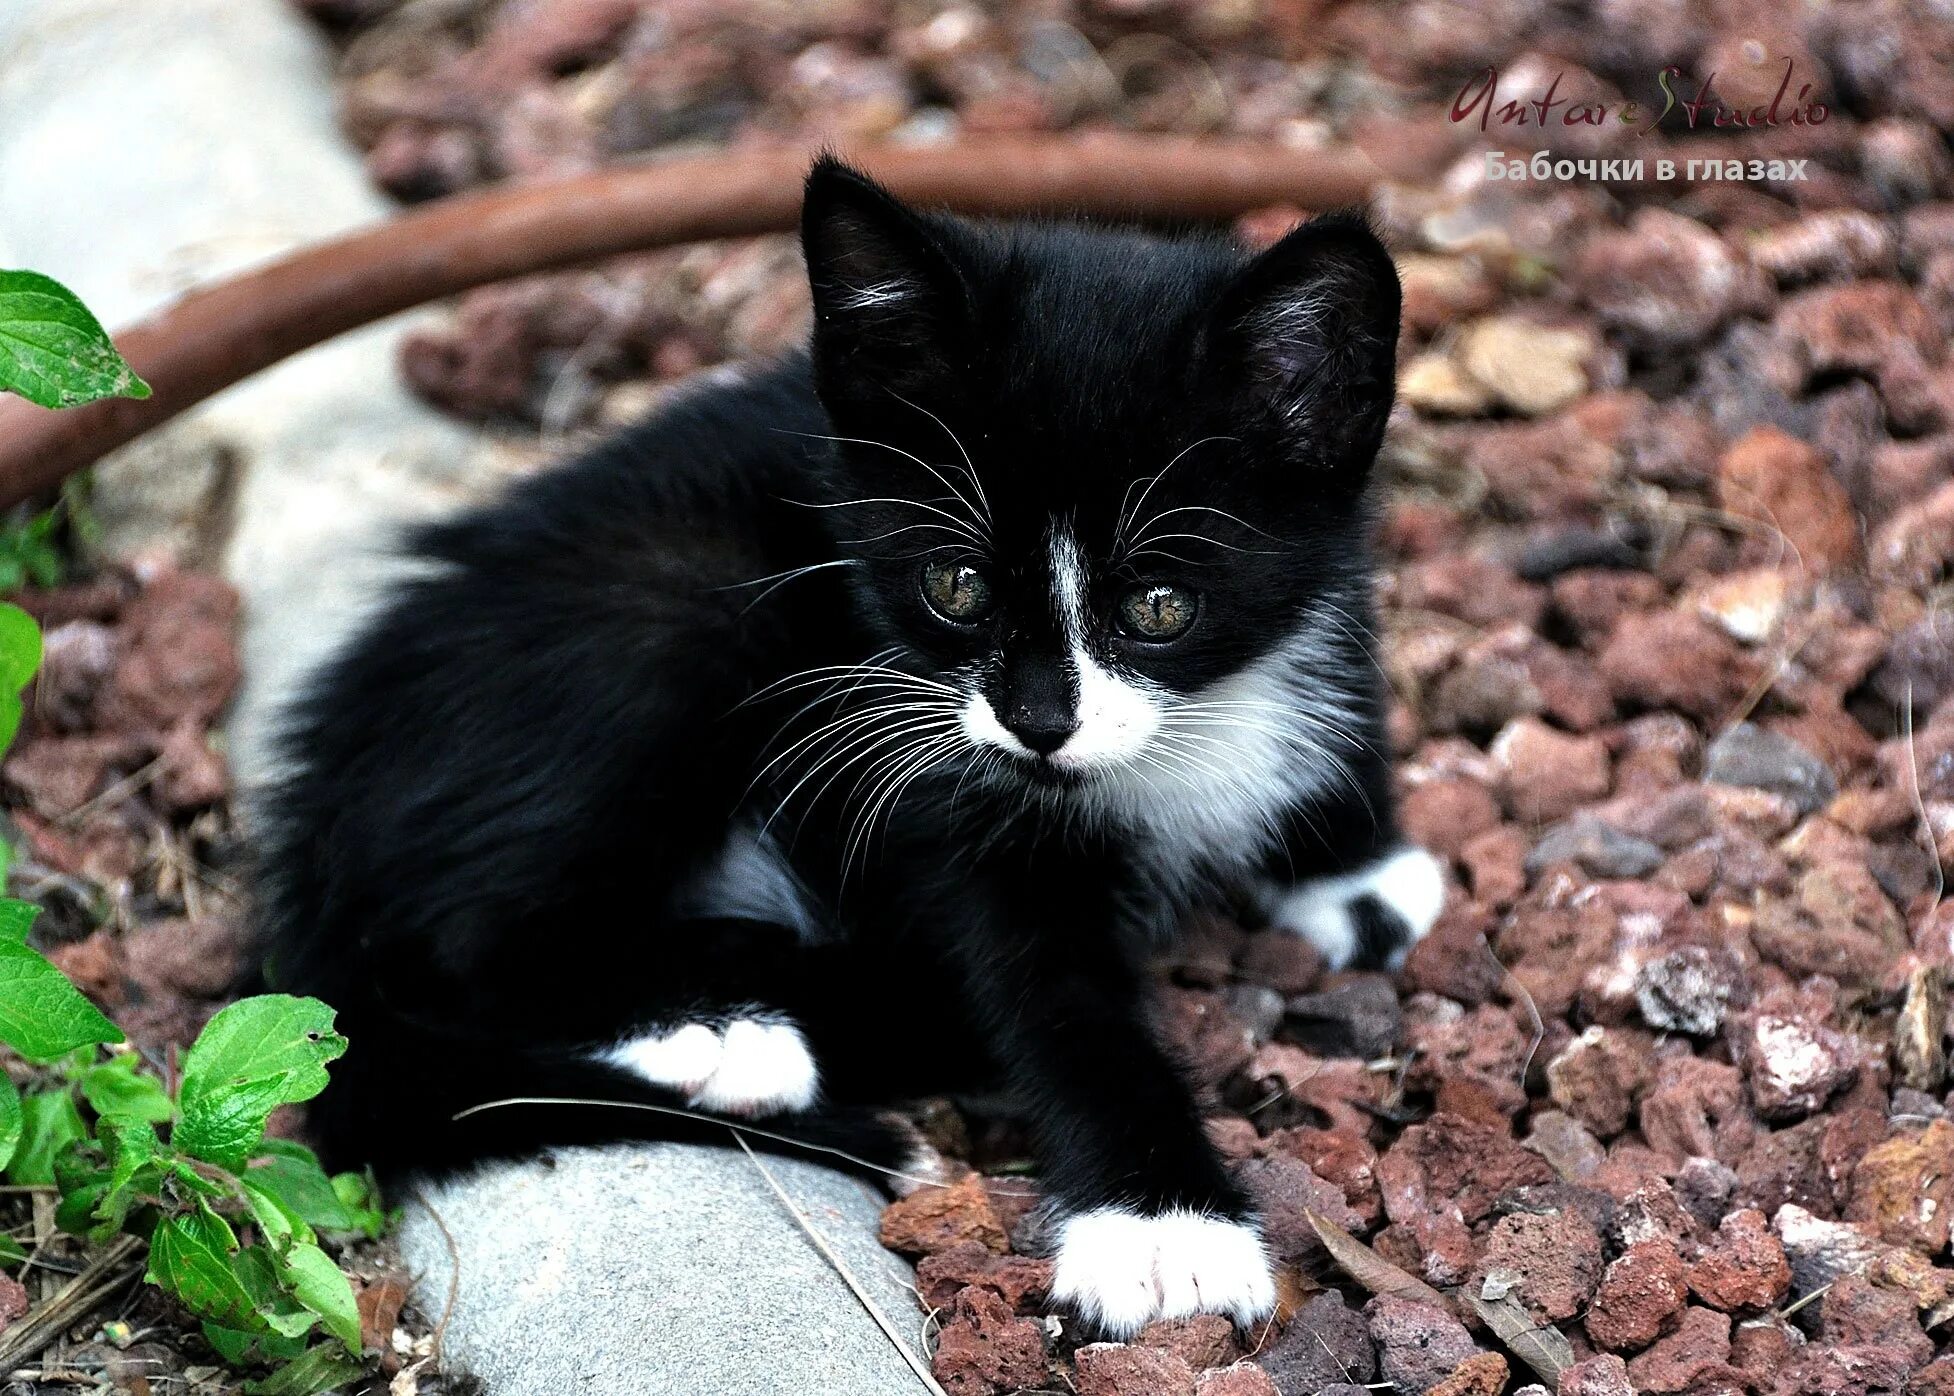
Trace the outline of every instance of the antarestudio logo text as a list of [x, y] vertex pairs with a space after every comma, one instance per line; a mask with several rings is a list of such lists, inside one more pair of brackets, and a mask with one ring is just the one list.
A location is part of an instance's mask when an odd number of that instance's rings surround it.
[[1489, 66], [1463, 84], [1452, 104], [1449, 118], [1454, 124], [1475, 120], [1482, 131], [1511, 127], [1599, 127], [1611, 122], [1635, 128], [1639, 137], [1668, 123], [1672, 129], [1761, 129], [1822, 124], [1830, 115], [1829, 106], [1814, 97], [1812, 83], [1799, 81], [1794, 60], [1787, 59], [1778, 89], [1768, 104], [1731, 105], [1714, 94], [1714, 71], [1692, 87], [1689, 77], [1679, 66], [1664, 67], [1656, 76], [1661, 103], [1586, 101], [1560, 93], [1564, 73], [1555, 73], [1544, 90], [1527, 97], [1501, 93], [1499, 69]]

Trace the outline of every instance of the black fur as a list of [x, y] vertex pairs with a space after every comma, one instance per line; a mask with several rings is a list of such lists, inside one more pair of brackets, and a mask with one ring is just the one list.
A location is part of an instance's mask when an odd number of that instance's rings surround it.
[[[916, 1094], [1004, 1086], [1023, 1104], [1059, 1205], [1187, 1206], [1239, 1219], [1247, 1205], [1205, 1141], [1194, 1100], [1148, 1025], [1144, 957], [1192, 904], [1259, 877], [1304, 878], [1358, 865], [1394, 845], [1369, 628], [1366, 480], [1390, 404], [1399, 289], [1387, 256], [1360, 220], [1320, 219], [1253, 259], [1221, 238], [1166, 239], [1061, 225], [979, 225], [911, 212], [844, 166], [824, 161], [810, 178], [804, 229], [817, 313], [811, 351], [689, 392], [617, 439], [409, 542], [424, 563], [296, 704], [284, 749], [292, 773], [260, 805], [270, 982], [333, 1003], [351, 1045], [312, 1121], [333, 1162], [426, 1173], [566, 1142], [723, 1131], [654, 1114], [567, 1106], [508, 1107], [450, 1121], [465, 1106], [539, 1094], [678, 1105], [678, 1096], [594, 1055], [636, 1032], [760, 1007], [800, 1025], [822, 1070], [818, 1108], [764, 1121], [770, 1131], [891, 1161], [901, 1141], [872, 1111]], [[1341, 736], [1302, 722], [1253, 770], [1222, 719], [1185, 740], [1181, 791], [1137, 762], [1110, 780], [948, 738], [904, 767], [835, 751], [841, 736], [889, 738], [904, 717], [874, 674], [797, 685], [794, 676], [865, 662], [984, 694], [1007, 729], [1076, 722], [1081, 686], [1047, 570], [1054, 528], [1068, 531], [1088, 564], [1089, 654], [1107, 672], [1180, 700], [1281, 653], [1295, 692], [1340, 714]], [[735, 830], [767, 821], [814, 925], [795, 929], [687, 894]], [[1196, 623], [1164, 644], [1119, 634], [1110, 619], [1130, 585], [1162, 580], [1198, 594]], [[986, 570], [994, 610], [970, 626], [937, 617], [917, 581], [925, 561], [974, 561]], [[1208, 793], [1271, 791], [1225, 838], [1194, 837]], [[990, 541], [977, 549], [947, 525], [981, 489]], [[1161, 518], [1151, 549], [1115, 548], [1124, 512]], [[1364, 943], [1379, 956], [1399, 938], [1365, 907]]]

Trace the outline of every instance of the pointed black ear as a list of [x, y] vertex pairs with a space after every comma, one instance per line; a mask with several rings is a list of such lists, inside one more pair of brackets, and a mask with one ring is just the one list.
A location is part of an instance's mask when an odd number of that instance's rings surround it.
[[1360, 216], [1332, 215], [1303, 224], [1250, 262], [1224, 290], [1210, 321], [1210, 360], [1223, 390], [1241, 398], [1275, 436], [1284, 457], [1292, 463], [1366, 472], [1378, 448], [1393, 398], [1401, 290], [1390, 254]]
[[954, 353], [970, 317], [968, 288], [946, 247], [943, 227], [908, 208], [871, 179], [828, 155], [813, 166], [806, 184], [802, 221], [802, 240], [814, 305], [813, 349], [818, 383], [832, 410], [850, 399], [885, 408], [889, 390], [911, 394], [944, 377], [955, 378]]

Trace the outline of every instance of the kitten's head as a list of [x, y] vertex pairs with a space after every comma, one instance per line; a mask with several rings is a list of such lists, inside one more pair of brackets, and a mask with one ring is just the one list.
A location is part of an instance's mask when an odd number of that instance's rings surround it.
[[1254, 257], [1218, 236], [1179, 240], [1053, 224], [979, 224], [916, 212], [846, 166], [824, 159], [809, 178], [802, 231], [815, 305], [813, 359], [818, 389], [840, 439], [826, 515], [897, 667], [940, 685], [936, 706], [955, 709], [941, 743], [987, 754], [984, 771], [1058, 789], [1085, 789], [1154, 772], [1222, 767], [1243, 759], [1242, 733], [1264, 730], [1271, 753], [1312, 741], [1334, 750], [1336, 735], [1308, 732], [1309, 711], [1345, 727], [1370, 721], [1372, 697], [1358, 638], [1367, 583], [1365, 485], [1391, 403], [1400, 288], [1388, 253], [1359, 218], [1318, 218]]

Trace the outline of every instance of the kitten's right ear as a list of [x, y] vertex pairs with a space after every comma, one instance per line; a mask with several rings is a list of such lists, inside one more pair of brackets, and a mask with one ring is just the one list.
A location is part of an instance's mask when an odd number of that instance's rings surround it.
[[934, 223], [905, 206], [873, 180], [831, 156], [818, 159], [806, 182], [801, 234], [814, 305], [814, 359], [824, 394], [874, 386], [904, 392], [943, 375], [944, 361], [969, 321], [969, 292]]

